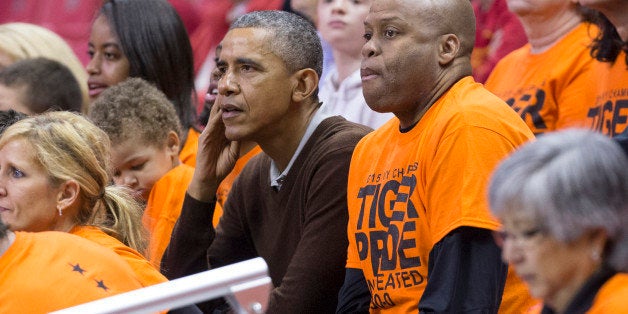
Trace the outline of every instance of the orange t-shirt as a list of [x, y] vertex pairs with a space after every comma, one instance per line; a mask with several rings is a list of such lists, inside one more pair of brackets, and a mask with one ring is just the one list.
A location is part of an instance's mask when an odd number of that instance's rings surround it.
[[[487, 91], [469, 76], [459, 81], [430, 108], [413, 129], [405, 133], [399, 131], [399, 119], [393, 119], [361, 140], [354, 150], [349, 173], [347, 194], [349, 214], [348, 232], [349, 242], [347, 267], [362, 270], [371, 294], [371, 313], [415, 313], [427, 283], [429, 253], [435, 244], [456, 228], [467, 226], [493, 230], [500, 225], [489, 212], [486, 197], [488, 178], [497, 163], [521, 144], [533, 138], [533, 134], [521, 119], [501, 100]], [[502, 308], [505, 313], [521, 312], [530, 306], [526, 304], [530, 298], [523, 283], [507, 281], [502, 304], [512, 308]]]
[[593, 70], [594, 59], [589, 55], [589, 46], [599, 30], [596, 27], [587, 23], [582, 23], [548, 50], [538, 54], [532, 54], [530, 43], [509, 54], [498, 62], [485, 84], [486, 88], [504, 100], [517, 112], [535, 134], [539, 134], [569, 127], [590, 127], [588, 115], [595, 102], [595, 90], [596, 80]]
[[621, 313], [628, 313], [628, 274], [624, 273], [618, 273], [612, 277], [601, 287], [594, 300], [592, 306], [587, 313], [592, 314]]
[[85, 239], [63, 232], [48, 231], [35, 233], [15, 232], [15, 241], [4, 254], [0, 255], [0, 313], [45, 313], [85, 303], [143, 287], [130, 266], [110, 250]]
[[[628, 274], [622, 273], [618, 273], [609, 279], [600, 289], [597, 293], [590, 308], [585, 312], [588, 314], [598, 314], [621, 313], [628, 313]], [[527, 313], [532, 314], [541, 314], [544, 305], [540, 303], [531, 308]]]
[[196, 167], [196, 156], [198, 148], [198, 142], [200, 133], [192, 128], [190, 128], [188, 132], [187, 138], [179, 154], [179, 158], [181, 162], [192, 167]]
[[194, 169], [186, 164], [182, 164], [170, 170], [156, 182], [151, 190], [143, 216], [143, 223], [149, 234], [149, 238], [148, 257], [153, 266], [159, 269], [162, 257], [170, 241], [170, 237], [175, 224], [179, 217], [181, 212], [183, 202], [188, 186], [192, 179]]
[[615, 136], [623, 132], [628, 124], [628, 67], [626, 64], [626, 52], [622, 51], [613, 64], [606, 62], [596, 62], [594, 68], [596, 79], [596, 92], [595, 105], [589, 109], [588, 115], [591, 128], [606, 135]]
[[127, 246], [115, 238], [107, 234], [97, 227], [91, 226], [75, 226], [70, 232], [70, 233], [94, 242], [110, 249], [124, 259], [129, 264], [144, 287], [168, 281], [166, 277], [161, 274], [157, 269], [150, 264], [148, 260], [137, 251]]
[[222, 208], [225, 204], [230, 190], [233, 183], [244, 167], [248, 162], [252, 158], [262, 151], [260, 147], [257, 145], [253, 148], [243, 156], [238, 159], [234, 167], [230, 173], [223, 180], [220, 184], [216, 192], [217, 202], [220, 206], [219, 208], [217, 205], [214, 215], [213, 222], [214, 226], [216, 226], [222, 213]]

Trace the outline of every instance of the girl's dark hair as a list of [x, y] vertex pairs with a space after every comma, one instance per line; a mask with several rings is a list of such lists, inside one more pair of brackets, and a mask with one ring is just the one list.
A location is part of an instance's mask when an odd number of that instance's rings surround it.
[[130, 65], [129, 77], [139, 77], [156, 85], [168, 98], [174, 105], [184, 130], [194, 127], [196, 120], [193, 60], [192, 48], [184, 24], [175, 9], [165, 0], [110, 0], [105, 2], [99, 11], [99, 15], [103, 15], [108, 21], [116, 34]]
[[[602, 62], [607, 62], [614, 63], [616, 60], [622, 49], [626, 50], [627, 46], [622, 40], [617, 31], [616, 27], [609, 21], [607, 17], [600, 13], [598, 18], [595, 22], [600, 29], [600, 33], [594, 40], [591, 47], [590, 53], [592, 57]], [[628, 65], [628, 54], [625, 61], [626, 65]]]

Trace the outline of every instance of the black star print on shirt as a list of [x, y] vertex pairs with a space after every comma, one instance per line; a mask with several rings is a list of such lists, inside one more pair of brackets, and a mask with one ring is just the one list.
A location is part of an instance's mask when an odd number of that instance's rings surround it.
[[79, 264], [74, 265], [70, 263], [70, 264], [72, 267], [73, 268], [72, 271], [80, 273], [82, 275], [84, 274], [85, 270], [81, 268]]
[[109, 288], [104, 284], [104, 280], [95, 280], [97, 283], [97, 287], [103, 289], [104, 291], [108, 291]]

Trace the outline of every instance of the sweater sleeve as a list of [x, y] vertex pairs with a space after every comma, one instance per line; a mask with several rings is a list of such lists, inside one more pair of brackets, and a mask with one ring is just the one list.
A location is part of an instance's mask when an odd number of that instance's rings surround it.
[[428, 267], [428, 283], [419, 304], [419, 313], [497, 313], [506, 281], [507, 267], [501, 260], [501, 251], [494, 242], [489, 230], [471, 227], [461, 227], [452, 231], [434, 246], [430, 253]]

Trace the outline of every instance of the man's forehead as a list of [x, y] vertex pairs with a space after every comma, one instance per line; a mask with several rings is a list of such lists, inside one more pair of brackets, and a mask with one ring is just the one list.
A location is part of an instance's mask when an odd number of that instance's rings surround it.
[[228, 31], [220, 45], [220, 56], [223, 60], [223, 56], [236, 55], [244, 53], [256, 55], [255, 54], [265, 55], [272, 52], [272, 40], [273, 38], [268, 30], [257, 28], [238, 28]]
[[374, 16], [380, 16], [382, 15], [388, 17], [397, 17], [403, 15], [414, 15], [419, 7], [425, 7], [424, 0], [373, 0], [370, 10], [368, 15], [372, 17]]

